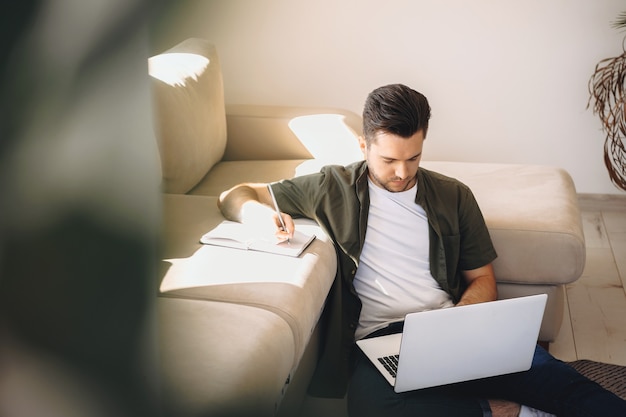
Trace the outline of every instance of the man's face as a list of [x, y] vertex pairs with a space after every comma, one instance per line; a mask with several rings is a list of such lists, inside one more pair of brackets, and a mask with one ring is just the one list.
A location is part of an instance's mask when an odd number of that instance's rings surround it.
[[360, 138], [360, 146], [368, 165], [370, 178], [374, 184], [391, 192], [397, 192], [404, 191], [412, 187], [415, 183], [421, 157], [425, 133], [421, 130], [409, 138], [404, 138], [390, 133], [382, 132], [376, 133], [375, 138], [368, 148], [364, 138]]

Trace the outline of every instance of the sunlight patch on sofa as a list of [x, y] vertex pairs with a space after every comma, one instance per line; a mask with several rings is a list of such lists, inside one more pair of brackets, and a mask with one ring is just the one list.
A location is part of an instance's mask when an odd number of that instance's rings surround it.
[[205, 245], [200, 248], [193, 256], [187, 258], [173, 259], [163, 259], [165, 274], [161, 282], [159, 290], [163, 293], [185, 289], [223, 285], [254, 283], [277, 284], [287, 284], [300, 288], [304, 287], [307, 279], [319, 266], [320, 259], [315, 247], [305, 253], [300, 257], [293, 257]]
[[210, 62], [208, 58], [200, 55], [189, 53], [167, 53], [154, 56], [148, 59], [149, 75], [172, 86], [185, 86], [189, 79], [197, 81], [199, 76], [208, 68]]
[[296, 117], [290, 120], [288, 126], [306, 148], [313, 156], [313, 158], [324, 162], [344, 165], [359, 160], [363, 157], [358, 145], [357, 134], [347, 125], [345, 116], [340, 114], [314, 114]]

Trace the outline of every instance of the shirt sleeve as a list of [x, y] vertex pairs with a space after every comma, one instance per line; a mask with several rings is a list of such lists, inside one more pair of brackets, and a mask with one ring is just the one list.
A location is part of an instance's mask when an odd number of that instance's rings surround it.
[[473, 194], [469, 188], [463, 186], [463, 192], [460, 202], [459, 216], [460, 238], [460, 244], [461, 248], [460, 253], [459, 266], [461, 270], [472, 270], [486, 265], [492, 262], [496, 259], [497, 255], [491, 239], [490, 234], [479, 206]]
[[273, 190], [278, 204], [282, 211], [289, 214], [293, 217], [301, 217], [315, 219], [315, 212], [319, 198], [319, 194], [325, 180], [325, 176], [322, 172], [284, 180], [270, 184]]

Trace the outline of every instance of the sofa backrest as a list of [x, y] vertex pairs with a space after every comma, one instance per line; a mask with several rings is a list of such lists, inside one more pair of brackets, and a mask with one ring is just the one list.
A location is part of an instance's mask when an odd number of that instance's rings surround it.
[[226, 105], [228, 138], [223, 161], [316, 159], [334, 163], [349, 163], [362, 158], [362, 154], [358, 145], [358, 137], [361, 133], [362, 118], [349, 110], [327, 107], [306, 107], [255, 105]]
[[149, 72], [152, 82], [155, 128], [161, 159], [163, 183], [162, 191], [168, 193], [183, 194], [192, 189], [223, 156], [227, 138], [222, 74], [215, 46], [203, 39], [190, 38], [162, 53], [149, 58]]

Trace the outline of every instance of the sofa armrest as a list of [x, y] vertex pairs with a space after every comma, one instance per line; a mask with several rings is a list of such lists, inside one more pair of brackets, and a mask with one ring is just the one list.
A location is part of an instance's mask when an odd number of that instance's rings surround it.
[[310, 108], [245, 105], [234, 105], [226, 107], [228, 138], [223, 160], [228, 161], [255, 160], [318, 159], [341, 163], [345, 161], [351, 162], [362, 157], [358, 145], [358, 137], [361, 133], [361, 118], [350, 111], [332, 108]]

